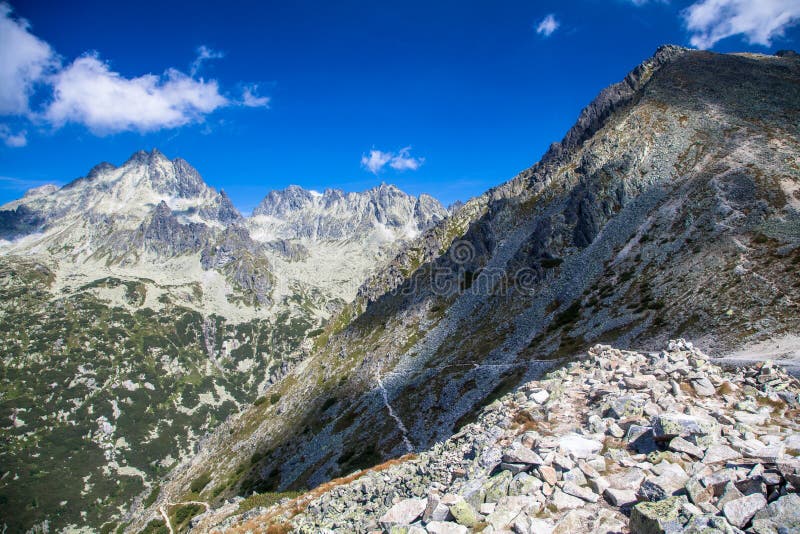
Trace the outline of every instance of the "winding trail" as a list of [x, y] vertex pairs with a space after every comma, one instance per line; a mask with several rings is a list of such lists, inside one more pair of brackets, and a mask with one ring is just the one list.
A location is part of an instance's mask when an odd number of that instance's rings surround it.
[[395, 412], [389, 401], [387, 392], [384, 386], [380, 376], [378, 376], [377, 381], [384, 403], [390, 415], [395, 421], [400, 432], [408, 453], [414, 453], [414, 448], [408, 437], [408, 431], [403, 422]]

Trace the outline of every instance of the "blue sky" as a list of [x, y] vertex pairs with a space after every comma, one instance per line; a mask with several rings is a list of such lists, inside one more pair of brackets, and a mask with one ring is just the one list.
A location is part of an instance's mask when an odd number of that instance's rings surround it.
[[443, 1], [237, 2], [60, 2], [29, 0], [0, 4], [0, 203], [16, 198], [29, 186], [65, 182], [84, 174], [100, 160], [120, 164], [135, 150], [157, 147], [168, 156], [187, 158], [213, 187], [225, 189], [240, 209], [248, 213], [269, 190], [295, 184], [320, 190], [329, 187], [360, 191], [384, 181], [415, 194], [428, 192], [447, 204], [479, 194], [536, 162], [551, 142], [561, 139], [580, 111], [602, 88], [616, 81], [666, 42], [729, 51], [773, 52], [783, 48], [798, 48], [800, 0], [698, 0], [694, 1], [594, 0], [567, 2], [501, 1]]

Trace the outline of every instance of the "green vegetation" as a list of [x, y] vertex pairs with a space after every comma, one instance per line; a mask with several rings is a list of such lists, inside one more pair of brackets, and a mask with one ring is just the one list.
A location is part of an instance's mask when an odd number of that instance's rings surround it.
[[138, 534], [169, 534], [170, 531], [163, 520], [152, 520]]
[[241, 502], [237, 511], [237, 513], [243, 513], [252, 509], [260, 507], [268, 507], [273, 505], [284, 499], [293, 499], [303, 494], [303, 491], [289, 491], [287, 492], [271, 492], [251, 495]]
[[170, 515], [170, 518], [174, 527], [179, 531], [184, 531], [188, 526], [188, 524], [192, 517], [196, 516], [204, 511], [204, 507], [199, 504], [186, 504], [175, 507]]
[[[105, 278], [65, 293], [55, 300], [48, 289], [54, 277], [46, 267], [15, 258], [0, 258], [0, 428], [4, 435], [3, 470], [9, 474], [0, 480], [0, 513], [11, 531], [24, 531], [47, 519], [53, 531], [70, 524], [99, 526], [119, 520], [118, 506], [126, 506], [147, 488], [141, 477], [150, 482], [165, 474], [184, 450], [192, 448], [191, 436], [201, 436], [242, 406], [255, 400], [260, 384], [256, 378], [281, 372], [284, 357], [295, 353], [307, 330], [318, 325], [301, 317], [287, 315], [270, 320], [259, 320], [233, 325], [220, 316], [204, 317], [199, 312], [167, 303], [159, 312], [140, 307], [148, 290], [146, 283]], [[113, 306], [99, 297], [99, 289], [122, 288], [123, 306]], [[226, 357], [217, 361], [222, 370], [210, 364], [207, 345], [219, 354], [226, 339], [237, 343], [227, 344]], [[121, 472], [107, 468], [109, 450], [118, 464], [139, 471]], [[145, 496], [146, 505], [156, 501], [159, 488], [155, 485]], [[266, 399], [276, 403], [273, 392]]]
[[190, 485], [190, 490], [194, 493], [199, 493], [207, 486], [211, 479], [210, 473], [204, 472], [194, 480], [192, 482]]

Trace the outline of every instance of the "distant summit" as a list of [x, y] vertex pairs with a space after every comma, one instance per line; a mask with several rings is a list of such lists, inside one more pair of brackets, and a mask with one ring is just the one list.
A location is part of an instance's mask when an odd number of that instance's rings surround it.
[[424, 194], [416, 197], [403, 192], [395, 186], [383, 184], [362, 192], [347, 192], [337, 189], [326, 189], [322, 194], [293, 185], [284, 189], [270, 192], [254, 210], [252, 224], [264, 230], [268, 227], [274, 234], [284, 238], [304, 238], [316, 240], [347, 239], [363, 237], [375, 232], [381, 232], [387, 236], [411, 238], [448, 216], [447, 210], [433, 197]]

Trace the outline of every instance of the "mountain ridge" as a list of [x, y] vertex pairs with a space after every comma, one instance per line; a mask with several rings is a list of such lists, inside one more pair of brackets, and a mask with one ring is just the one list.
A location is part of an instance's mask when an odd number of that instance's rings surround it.
[[[326, 481], [432, 445], [456, 432], [486, 403], [595, 343], [613, 343], [620, 347], [659, 347], [671, 338], [689, 337], [721, 353], [767, 337], [780, 338], [798, 329], [798, 286], [791, 274], [800, 253], [795, 190], [800, 181], [798, 115], [800, 62], [788, 57], [718, 54], [666, 47], [583, 111], [576, 129], [541, 162], [467, 204], [412, 243], [360, 290], [360, 299], [332, 320], [304, 363], [272, 387], [278, 401], [272, 406], [257, 406], [227, 421], [196, 456], [166, 478], [153, 507], [132, 511], [133, 526], [141, 528], [165, 499], [178, 501], [194, 478], [207, 472], [210, 490], [199, 497], [220, 505], [223, 498], [318, 486]], [[785, 157], [773, 158], [777, 146]]]

